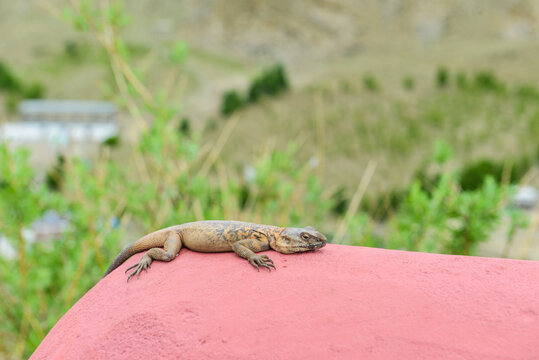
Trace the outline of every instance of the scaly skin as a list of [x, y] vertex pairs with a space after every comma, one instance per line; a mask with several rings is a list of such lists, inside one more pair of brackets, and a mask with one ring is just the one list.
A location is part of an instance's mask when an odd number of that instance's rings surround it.
[[226, 252], [233, 251], [239, 256], [247, 260], [259, 271], [259, 265], [270, 270], [275, 267], [272, 260], [266, 255], [256, 255], [257, 252], [272, 249], [278, 252], [286, 254], [315, 250], [324, 246], [327, 241], [325, 236], [311, 227], [301, 228], [289, 228], [234, 221], [200, 221], [170, 227], [148, 234], [127, 247], [119, 254], [110, 266], [104, 276], [106, 276], [133, 255], [143, 251], [148, 250], [138, 263], [130, 267], [126, 271], [133, 269], [126, 281], [135, 275], [139, 276], [140, 272], [149, 268], [153, 260], [169, 262], [176, 257], [182, 247], [199, 252]]

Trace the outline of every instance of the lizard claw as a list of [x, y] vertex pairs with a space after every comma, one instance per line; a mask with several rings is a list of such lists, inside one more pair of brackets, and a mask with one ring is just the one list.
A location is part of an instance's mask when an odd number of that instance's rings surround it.
[[139, 276], [142, 270], [146, 271], [147, 273], [147, 270], [150, 266], [152, 259], [148, 257], [144, 256], [143, 256], [141, 260], [136, 264], [130, 267], [126, 270], [126, 272], [132, 269], [135, 269], [130, 274], [127, 279], [128, 283], [129, 279], [135, 275], [139, 278]]
[[272, 260], [266, 255], [258, 256], [260, 255], [256, 255], [249, 259], [250, 264], [251, 263], [260, 272], [259, 265], [264, 267], [268, 269], [271, 273], [271, 268], [276, 269], [274, 265]]
[[130, 270], [138, 266], [138, 263], [137, 263], [132, 266], [128, 267], [125, 271], [126, 274], [129, 270]]
[[252, 259], [248, 261], [251, 263], [255, 268], [256, 266], [257, 271], [260, 271], [259, 267], [256, 262], [256, 261]]

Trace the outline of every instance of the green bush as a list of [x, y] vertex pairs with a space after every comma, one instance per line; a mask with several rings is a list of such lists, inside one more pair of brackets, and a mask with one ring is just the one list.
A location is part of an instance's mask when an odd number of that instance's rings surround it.
[[288, 89], [289, 85], [283, 65], [277, 64], [267, 69], [253, 80], [249, 88], [248, 95], [248, 100], [252, 103], [257, 102], [262, 97], [268, 95], [275, 95]]
[[481, 71], [475, 74], [475, 86], [480, 89], [488, 91], [501, 92], [505, 91], [505, 85], [499, 80], [497, 78], [492, 72], [488, 71]]
[[45, 178], [45, 183], [47, 186], [47, 188], [53, 191], [58, 191], [62, 189], [63, 184], [64, 180], [65, 166], [65, 157], [62, 155], [58, 155], [56, 160], [56, 164], [46, 173]]
[[469, 84], [468, 79], [466, 73], [462, 72], [460, 72], [456, 74], [456, 79], [455, 79], [457, 87], [460, 89], [464, 89], [468, 88]]
[[17, 110], [17, 107], [20, 101], [20, 99], [17, 95], [11, 94], [6, 95], [5, 104], [6, 109], [9, 114], [15, 114]]
[[363, 84], [366, 90], [373, 92], [377, 92], [380, 88], [380, 86], [377, 80], [373, 75], [369, 74], [363, 76]]
[[178, 127], [178, 131], [187, 136], [190, 134], [191, 130], [190, 119], [186, 117], [183, 117], [180, 122], [179, 126]]
[[495, 162], [491, 160], [483, 159], [471, 164], [467, 166], [462, 170], [460, 178], [460, 184], [463, 190], [473, 190], [479, 188], [482, 184], [487, 176], [489, 176], [499, 181], [503, 170], [503, 165]]
[[447, 86], [449, 82], [449, 72], [447, 68], [443, 67], [439, 67], [436, 74], [436, 84], [439, 88], [443, 88]]
[[410, 91], [414, 89], [415, 87], [415, 79], [409, 76], [407, 77], [405, 77], [402, 82], [402, 85], [404, 89]]
[[505, 196], [504, 189], [496, 184], [492, 178], [487, 178], [482, 187], [474, 191], [460, 191], [456, 183], [456, 174], [444, 173], [431, 193], [422, 190], [419, 182], [415, 182], [411, 187], [403, 203], [392, 222], [391, 246], [395, 248], [420, 251], [468, 255], [472, 254], [478, 244], [487, 239], [500, 217], [501, 213], [499, 203]]
[[64, 42], [64, 52], [67, 56], [69, 58], [72, 60], [77, 60], [79, 59], [81, 54], [80, 47], [78, 43], [74, 41], [69, 40]]
[[459, 183], [463, 190], [474, 190], [480, 188], [487, 177], [492, 177], [498, 184], [502, 181], [504, 166], [511, 166], [507, 181], [508, 180], [511, 184], [517, 182], [528, 171], [531, 166], [531, 161], [525, 157], [517, 161], [505, 160], [507, 161], [496, 161], [485, 159], [479, 160], [471, 164], [464, 167], [461, 172]]
[[27, 87], [24, 87], [23, 90], [22, 97], [26, 99], [40, 99], [44, 97], [45, 90], [44, 89], [43, 85], [39, 83], [34, 83]]
[[17, 106], [21, 99], [27, 98], [28, 99], [35, 99], [43, 97], [45, 91], [43, 85], [39, 83], [34, 83], [28, 86], [22, 83], [12, 72], [6, 64], [0, 62], [0, 90], [3, 90], [6, 94], [5, 106], [8, 113], [15, 113]]
[[406, 190], [392, 190], [373, 195], [366, 195], [361, 204], [361, 210], [370, 216], [376, 221], [384, 221], [390, 218], [399, 207], [406, 194]]
[[101, 145], [107, 147], [111, 148], [115, 148], [119, 146], [120, 144], [120, 136], [118, 135], [113, 135], [115, 136], [111, 136], [104, 140]]
[[[534, 162], [527, 157], [524, 157], [516, 161], [508, 159], [503, 161], [497, 161], [486, 159], [479, 160], [463, 167], [459, 170], [455, 172], [455, 184], [464, 191], [476, 191], [482, 187], [487, 178], [491, 178], [500, 186], [503, 179], [504, 166], [510, 166], [507, 180], [512, 184], [517, 183], [526, 173], [531, 167]], [[366, 197], [362, 204], [362, 210], [370, 214], [377, 219], [386, 219], [389, 215], [389, 211], [395, 211], [399, 209], [409, 189], [403, 190], [392, 190], [378, 195], [374, 197]], [[414, 181], [419, 184], [421, 191], [431, 195], [443, 175], [442, 173], [436, 173], [432, 175], [428, 175], [424, 170], [418, 170], [413, 177]], [[446, 162], [451, 155], [442, 155], [451, 149], [443, 149], [438, 151], [435, 151], [434, 161], [441, 163]], [[348, 199], [344, 197], [344, 191], [334, 193], [334, 200], [336, 204], [342, 202], [347, 203]], [[539, 164], [539, 149], [535, 163]]]
[[539, 90], [535, 87], [531, 85], [523, 85], [518, 87], [516, 93], [519, 97], [532, 100], [539, 100]]
[[17, 78], [12, 72], [6, 64], [0, 62], [0, 89], [6, 91], [6, 92], [17, 93], [21, 90], [21, 86], [20, 82]]
[[252, 104], [258, 102], [263, 96], [274, 96], [288, 89], [289, 85], [284, 67], [280, 64], [277, 64], [265, 70], [251, 82], [247, 95], [244, 97], [236, 90], [227, 91], [222, 97], [220, 111], [222, 115], [226, 117], [229, 116], [236, 111], [246, 106], [248, 102]]
[[332, 195], [331, 199], [332, 199], [333, 204], [332, 209], [331, 209], [333, 213], [340, 216], [344, 215], [348, 207], [349, 203], [349, 199], [346, 195], [346, 191], [344, 187], [339, 187]]
[[234, 90], [230, 90], [225, 93], [222, 98], [221, 107], [221, 114], [224, 116], [229, 116], [236, 111], [244, 107], [246, 103], [244, 99], [238, 91]]
[[[390, 237], [390, 245], [395, 248], [431, 252], [468, 255], [472, 254], [479, 243], [488, 239], [488, 236], [498, 222], [502, 214], [501, 201], [508, 196], [508, 188], [498, 184], [491, 176], [487, 176], [478, 188], [468, 191], [462, 190], [458, 183], [459, 179], [457, 172], [443, 172], [430, 190], [425, 190], [420, 182], [416, 180], [409, 189], [400, 207], [391, 222], [392, 231]], [[438, 156], [443, 153], [448, 154], [453, 153], [447, 146], [439, 143], [435, 152], [439, 167], [449, 160], [451, 156]]]

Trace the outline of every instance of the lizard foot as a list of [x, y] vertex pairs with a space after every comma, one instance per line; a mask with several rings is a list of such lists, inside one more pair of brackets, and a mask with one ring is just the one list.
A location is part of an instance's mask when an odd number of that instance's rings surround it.
[[152, 259], [148, 256], [144, 255], [139, 262], [132, 266], [126, 269], [125, 273], [132, 269], [136, 269], [128, 276], [127, 280], [128, 282], [131, 277], [137, 274], [137, 279], [139, 276], [141, 271], [143, 270], [147, 271], [147, 269], [151, 267], [151, 265]]
[[266, 255], [253, 255], [249, 260], [250, 263], [260, 271], [259, 266], [259, 265], [264, 267], [268, 269], [271, 273], [271, 268], [272, 266], [275, 271], [276, 269], [272, 260]]

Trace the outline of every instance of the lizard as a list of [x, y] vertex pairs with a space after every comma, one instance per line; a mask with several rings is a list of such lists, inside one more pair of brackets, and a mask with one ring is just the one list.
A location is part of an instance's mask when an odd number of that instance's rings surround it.
[[271, 259], [266, 255], [256, 255], [257, 252], [271, 249], [284, 254], [288, 254], [316, 250], [326, 245], [327, 239], [323, 234], [309, 226], [304, 228], [282, 227], [235, 221], [197, 221], [169, 227], [147, 234], [125, 248], [113, 261], [103, 277], [109, 274], [136, 253], [148, 250], [142, 257], [139, 262], [127, 268], [126, 272], [133, 270], [128, 276], [127, 281], [135, 275], [139, 277], [142, 270], [147, 271], [150, 267], [153, 260], [168, 262], [174, 259], [179, 253], [182, 247], [195, 251], [209, 253], [233, 251], [239, 256], [245, 259], [260, 272], [259, 266], [266, 268], [271, 272], [271, 268], [276, 269]]

